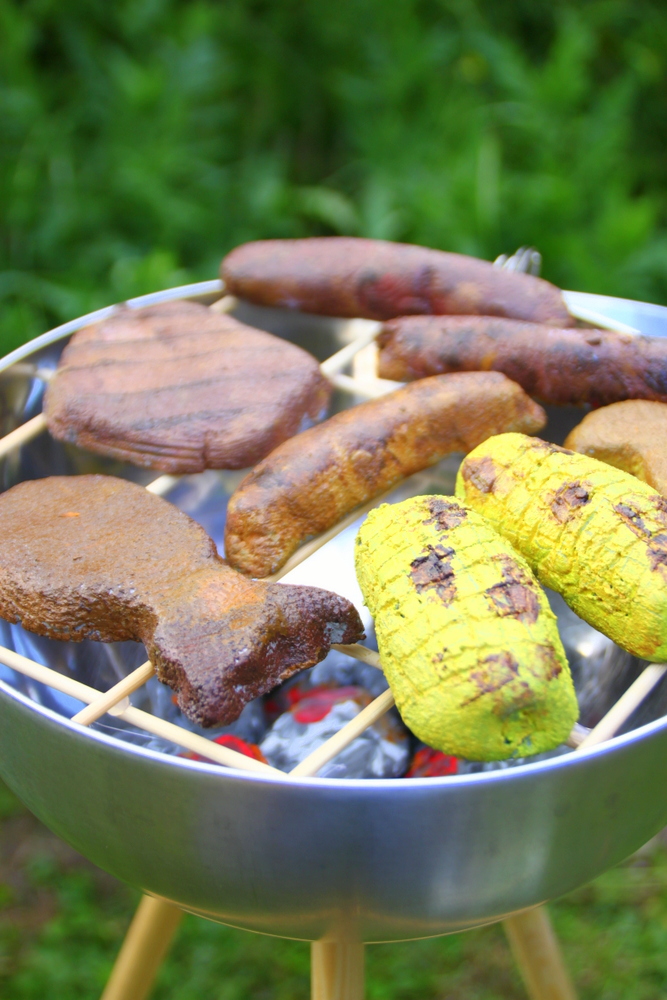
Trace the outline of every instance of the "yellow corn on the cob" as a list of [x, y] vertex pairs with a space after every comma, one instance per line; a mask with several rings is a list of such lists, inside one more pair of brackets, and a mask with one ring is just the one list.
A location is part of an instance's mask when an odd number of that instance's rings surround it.
[[370, 513], [357, 535], [355, 559], [358, 579], [367, 605], [374, 617], [381, 661], [401, 715], [413, 732], [428, 745], [472, 760], [491, 760], [530, 755], [556, 747], [567, 738], [578, 715], [576, 696], [555, 620], [546, 597], [524, 560], [484, 519], [453, 497], [422, 496], [393, 505], [384, 504]]
[[490, 438], [468, 455], [459, 471], [456, 493], [484, 516], [523, 554], [542, 583], [560, 592], [579, 616], [635, 655], [658, 661], [667, 660], [667, 498], [635, 477], [588, 456], [577, 454], [523, 434], [509, 433]]

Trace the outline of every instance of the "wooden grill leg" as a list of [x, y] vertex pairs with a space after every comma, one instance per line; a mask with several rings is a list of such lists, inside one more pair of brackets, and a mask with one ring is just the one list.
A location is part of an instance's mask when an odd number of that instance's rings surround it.
[[360, 942], [340, 941], [314, 941], [311, 946], [311, 1000], [364, 1000], [364, 970], [365, 946]]
[[159, 968], [169, 948], [183, 915], [183, 911], [169, 903], [149, 896], [143, 896], [130, 926], [103, 994], [100, 1000], [143, 1000], [148, 996]]
[[558, 942], [546, 907], [542, 906], [503, 920], [503, 924], [514, 956], [517, 963], [531, 1000], [577, 1000], [575, 991], [564, 963]]

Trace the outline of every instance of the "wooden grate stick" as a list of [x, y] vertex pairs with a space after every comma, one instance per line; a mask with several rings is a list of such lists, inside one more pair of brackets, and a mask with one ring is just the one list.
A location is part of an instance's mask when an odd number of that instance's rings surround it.
[[[129, 707], [113, 713], [120, 719], [227, 767], [272, 774], [277, 777], [286, 778], [285, 773], [268, 765], [224, 747], [212, 741], [136, 708]], [[388, 710], [394, 701], [390, 691], [385, 691], [329, 740], [301, 762], [290, 774], [303, 777], [314, 776], [321, 767], [335, 756]], [[0, 646], [0, 662], [22, 674], [86, 703], [96, 705], [100, 700], [97, 690], [6, 648]]]
[[88, 726], [124, 701], [132, 693], [144, 685], [155, 673], [155, 669], [151, 661], [147, 661], [138, 668], [133, 671], [105, 693], [72, 717], [71, 721], [76, 722], [83, 726]]
[[232, 295], [224, 295], [223, 297], [211, 304], [210, 309], [213, 312], [219, 314], [224, 314], [232, 312], [238, 305], [239, 301], [237, 297]]
[[340, 372], [350, 363], [357, 353], [374, 341], [381, 329], [382, 324], [376, 321], [360, 319], [349, 320], [348, 329], [352, 328], [355, 334], [350, 342], [321, 363], [320, 368], [325, 377], [330, 378]]
[[367, 729], [380, 719], [395, 703], [392, 692], [389, 688], [363, 709], [334, 735], [305, 758], [290, 772], [290, 776], [315, 776], [322, 767], [336, 756]]
[[179, 482], [182, 477], [176, 475], [164, 474], [154, 480], [145, 487], [146, 490], [154, 495], [163, 496], [167, 493]]
[[657, 685], [664, 676], [667, 669], [667, 664], [659, 664], [655, 663], [648, 665], [621, 697], [602, 719], [578, 745], [577, 750], [585, 749], [611, 739]]
[[[136, 708], [127, 708], [115, 713], [118, 718], [227, 767], [272, 774], [277, 777], [286, 778], [285, 773], [266, 764], [219, 745], [212, 741]], [[306, 758], [290, 773], [299, 776], [315, 776], [318, 770], [351, 742], [391, 707], [389, 702], [390, 692], [386, 691], [365, 708], [333, 737]], [[101, 701], [97, 690], [3, 647], [0, 647], [0, 662], [22, 674], [62, 692], [78, 700], [92, 705]]]
[[47, 427], [46, 419], [42, 412], [7, 434], [4, 438], [0, 439], [0, 458], [4, 457], [13, 451], [19, 448], [41, 434]]
[[[268, 765], [224, 747], [174, 724], [167, 722], [139, 709], [131, 707], [118, 712], [117, 717], [130, 724], [206, 758], [228, 767], [276, 775], [282, 774]], [[97, 701], [101, 695], [99, 691], [5, 648], [0, 646], [0, 662], [20, 673], [88, 704]]]
[[[129, 723], [223, 765], [244, 770], [252, 770], [284, 777], [284, 773], [260, 762], [218, 745], [211, 741], [135, 708], [128, 708], [118, 713], [118, 717]], [[384, 715], [395, 704], [390, 690], [384, 692], [351, 720], [337, 733], [296, 766], [290, 774], [298, 777], [315, 776], [320, 768], [339, 753], [367, 728]], [[650, 664], [577, 749], [584, 749], [610, 738], [623, 725], [667, 671], [667, 665]], [[0, 661], [15, 670], [89, 704], [100, 699], [98, 691], [0, 646]], [[366, 648], [354, 644], [338, 647], [344, 651], [374, 665], [379, 663], [373, 658], [379, 656]]]

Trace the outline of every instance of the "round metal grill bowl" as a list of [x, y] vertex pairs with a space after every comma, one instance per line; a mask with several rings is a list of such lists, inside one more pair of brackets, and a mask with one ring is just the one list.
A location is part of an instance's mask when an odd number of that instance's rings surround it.
[[[452, 777], [409, 780], [274, 779], [169, 756], [120, 740], [104, 730], [84, 730], [67, 719], [80, 705], [2, 667], [0, 679], [0, 774], [45, 824], [102, 868], [146, 892], [156, 894], [192, 912], [233, 926], [289, 937], [317, 940], [343, 923], [366, 942], [403, 940], [442, 934], [489, 922], [570, 891], [627, 856], [667, 823], [667, 723], [662, 685], [622, 735], [593, 749], [507, 769]], [[70, 333], [102, 315], [98, 312], [44, 335], [0, 362], [0, 430], [5, 433], [40, 411], [43, 385], [36, 371], [54, 367]], [[156, 475], [63, 446], [44, 434], [0, 466], [3, 490], [21, 480], [55, 474], [101, 471], [148, 483]], [[90, 642], [68, 645], [39, 639], [3, 622], [0, 643], [87, 681], [93, 661], [123, 655], [127, 671], [142, 661], [142, 649], [126, 643], [121, 651]], [[323, 360], [345, 340], [345, 323], [241, 306], [237, 316], [307, 346]], [[290, 579], [345, 591], [350, 584], [352, 529], [292, 573]], [[580, 295], [581, 304], [660, 336], [667, 333], [667, 308]], [[217, 281], [135, 299], [135, 307], [177, 296], [210, 302], [220, 295]], [[545, 434], [556, 439], [582, 415], [561, 411]], [[431, 474], [451, 490], [453, 464]], [[233, 477], [221, 475], [222, 488], [233, 488]], [[579, 631], [579, 649], [585, 661], [586, 644]], [[215, 537], [221, 527], [204, 522]], [[589, 629], [591, 650], [598, 634]], [[614, 697], [633, 679], [628, 675]], [[421, 479], [411, 489], [425, 490]]]

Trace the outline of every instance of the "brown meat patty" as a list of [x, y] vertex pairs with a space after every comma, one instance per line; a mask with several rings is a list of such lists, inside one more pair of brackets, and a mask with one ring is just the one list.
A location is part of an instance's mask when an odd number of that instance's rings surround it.
[[57, 372], [46, 392], [44, 411], [50, 432], [56, 438], [108, 456], [169, 473], [194, 473], [208, 468], [247, 469], [283, 441], [323, 417], [332, 389], [321, 373], [316, 359], [295, 345], [194, 303], [179, 300], [137, 310], [124, 307], [107, 319], [76, 332], [63, 353]]
[[593, 457], [632, 474], [652, 486], [662, 494], [667, 496], [667, 403], [636, 399], [624, 401], [600, 408], [586, 415], [581, 423], [572, 430], [565, 441], [565, 447]]
[[21, 483], [0, 496], [0, 616], [38, 634], [61, 640], [143, 641], [160, 678], [177, 692], [179, 706], [194, 721], [205, 726], [230, 723], [237, 718], [245, 704], [292, 674], [323, 659], [332, 643], [352, 643], [363, 637], [363, 628], [355, 607], [345, 598], [318, 588], [254, 582], [233, 571], [217, 554], [214, 543], [199, 525], [168, 502], [127, 481], [107, 476], [56, 477]]

